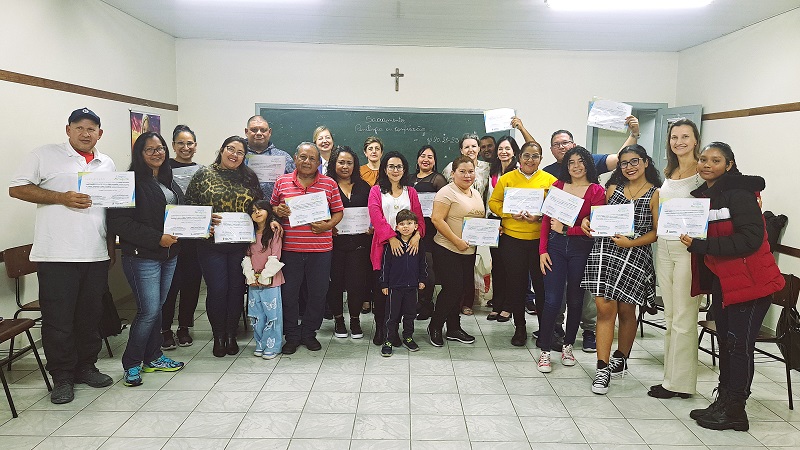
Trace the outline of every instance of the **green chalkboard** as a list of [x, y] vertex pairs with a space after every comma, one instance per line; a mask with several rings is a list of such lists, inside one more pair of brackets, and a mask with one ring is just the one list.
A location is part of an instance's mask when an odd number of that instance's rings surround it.
[[[367, 163], [363, 153], [363, 143], [367, 137], [378, 136], [384, 144], [384, 152], [396, 150], [408, 158], [411, 170], [415, 171], [417, 151], [424, 145], [432, 145], [438, 154], [437, 166], [440, 171], [460, 153], [458, 142], [464, 133], [473, 133], [481, 136], [485, 135], [483, 112], [479, 110], [461, 110], [406, 108], [383, 108], [272, 104], [257, 103], [255, 111], [267, 120], [272, 130], [271, 141], [278, 147], [292, 154], [300, 142], [312, 140], [314, 128], [323, 124], [330, 129], [336, 145], [350, 146], [359, 156], [361, 164]], [[495, 138], [511, 132], [492, 133]]]

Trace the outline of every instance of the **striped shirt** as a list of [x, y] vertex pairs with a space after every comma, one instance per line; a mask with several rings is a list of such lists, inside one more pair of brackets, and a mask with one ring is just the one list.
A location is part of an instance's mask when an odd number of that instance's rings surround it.
[[[297, 179], [297, 170], [281, 176], [276, 180], [270, 203], [275, 206], [285, 203], [285, 199], [301, 195], [319, 192], [325, 192], [328, 202], [331, 214], [344, 210], [337, 183], [331, 178], [318, 173], [313, 183], [306, 188]], [[332, 231], [317, 234], [312, 232], [310, 224], [294, 227], [290, 226], [288, 217], [282, 220], [284, 230], [283, 251], [296, 252], [322, 252], [333, 251]]]

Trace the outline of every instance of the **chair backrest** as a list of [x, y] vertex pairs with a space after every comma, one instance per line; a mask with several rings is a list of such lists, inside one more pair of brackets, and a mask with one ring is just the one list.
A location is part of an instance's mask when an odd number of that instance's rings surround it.
[[17, 279], [23, 276], [37, 272], [38, 268], [38, 264], [29, 260], [32, 244], [28, 244], [26, 245], [10, 248], [3, 251], [3, 257], [8, 277]]
[[782, 274], [785, 280], [785, 285], [783, 289], [773, 294], [773, 299], [772, 303], [787, 309], [790, 309], [796, 306], [798, 300], [798, 296], [800, 296], [800, 278], [792, 274]]

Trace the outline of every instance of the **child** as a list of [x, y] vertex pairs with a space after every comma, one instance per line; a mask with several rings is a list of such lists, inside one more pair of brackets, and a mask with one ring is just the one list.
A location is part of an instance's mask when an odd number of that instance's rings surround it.
[[251, 320], [256, 344], [254, 356], [269, 359], [275, 358], [281, 349], [283, 329], [282, 302], [280, 285], [284, 283], [284, 277], [280, 270], [283, 265], [280, 261], [282, 243], [280, 237], [274, 234], [269, 225], [275, 217], [271, 206], [267, 200], [259, 200], [253, 203], [251, 215], [256, 233], [256, 240], [249, 248], [247, 254], [242, 262], [243, 272], [248, 282], [248, 316]]
[[398, 341], [397, 331], [401, 314], [403, 322], [403, 332], [402, 345], [406, 346], [411, 352], [418, 351], [419, 347], [413, 339], [414, 322], [416, 315], [417, 289], [424, 290], [427, 279], [427, 268], [425, 260], [425, 253], [422, 249], [413, 255], [409, 252], [409, 241], [418, 229], [418, 216], [406, 208], [397, 213], [396, 220], [396, 230], [401, 246], [398, 252], [399, 256], [394, 252], [389, 244], [384, 245], [380, 278], [382, 293], [387, 296], [386, 309], [383, 330], [385, 330], [384, 341], [381, 351], [382, 356], [388, 357], [392, 355], [394, 343]]

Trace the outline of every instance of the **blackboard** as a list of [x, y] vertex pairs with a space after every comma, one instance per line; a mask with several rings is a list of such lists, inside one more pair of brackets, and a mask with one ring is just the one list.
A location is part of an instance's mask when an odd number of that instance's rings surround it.
[[[257, 103], [255, 111], [266, 119], [272, 130], [271, 140], [275, 146], [293, 154], [299, 142], [312, 141], [314, 129], [322, 124], [330, 128], [335, 145], [348, 145], [358, 154], [361, 164], [367, 163], [362, 150], [366, 137], [378, 136], [384, 144], [384, 152], [398, 151], [408, 158], [411, 171], [415, 172], [417, 151], [424, 145], [432, 145], [437, 153], [437, 164], [439, 172], [460, 153], [458, 142], [463, 134], [472, 133], [481, 136], [486, 135], [482, 110], [462, 110], [407, 108], [383, 108], [272, 104]], [[496, 138], [511, 132], [491, 133]]]

